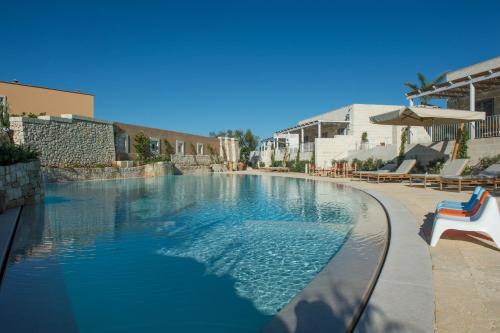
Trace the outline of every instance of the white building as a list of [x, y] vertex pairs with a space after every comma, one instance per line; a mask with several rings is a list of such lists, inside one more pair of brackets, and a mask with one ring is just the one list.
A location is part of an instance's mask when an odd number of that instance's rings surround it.
[[[400, 143], [401, 132], [404, 127], [398, 126], [384, 126], [371, 123], [368, 117], [396, 110], [402, 106], [395, 105], [379, 105], [353, 104], [300, 121], [295, 126], [277, 131], [272, 138], [263, 140], [259, 151], [260, 159], [267, 166], [271, 164], [271, 155], [274, 151], [275, 160], [281, 160], [285, 154], [289, 156], [288, 160], [294, 160], [300, 151], [300, 160], [311, 160], [314, 152], [315, 164], [319, 167], [330, 167], [332, 160], [351, 159], [359, 152], [378, 147], [384, 147], [384, 151], [389, 146], [396, 150]], [[430, 142], [430, 138], [425, 129], [416, 127], [411, 129], [410, 139], [411, 143], [419, 143]], [[365, 132], [367, 141], [362, 142], [362, 137]]]

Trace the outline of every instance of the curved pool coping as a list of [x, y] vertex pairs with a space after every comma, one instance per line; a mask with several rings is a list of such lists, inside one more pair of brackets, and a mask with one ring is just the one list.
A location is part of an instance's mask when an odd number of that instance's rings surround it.
[[[309, 179], [339, 184], [359, 190], [373, 197], [382, 207], [387, 215], [390, 231], [388, 248], [377, 278], [362, 312], [354, 327], [349, 327], [345, 331], [364, 332], [434, 332], [435, 309], [432, 273], [432, 264], [428, 244], [420, 237], [416, 218], [403, 204], [379, 192], [363, 188], [357, 184], [346, 182], [341, 183], [318, 177], [313, 177], [301, 174], [270, 174], [274, 176]], [[336, 332], [332, 320], [324, 325], [316, 326], [316, 321], [308, 328], [291, 326], [283, 332], [305, 333], [310, 332]], [[314, 286], [320, 290], [333, 290], [334, 286]], [[317, 283], [318, 279], [314, 278], [306, 288], [313, 286]], [[303, 295], [304, 290], [295, 297], [303, 297], [307, 299], [307, 295]], [[241, 173], [245, 174], [264, 175], [261, 173]]]

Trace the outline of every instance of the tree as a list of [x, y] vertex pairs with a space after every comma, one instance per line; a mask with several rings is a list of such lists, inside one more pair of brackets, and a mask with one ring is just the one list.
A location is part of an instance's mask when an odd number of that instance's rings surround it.
[[10, 124], [9, 117], [9, 107], [7, 103], [7, 102], [2, 103], [1, 101], [0, 104], [0, 126], [2, 127], [9, 128]]
[[250, 156], [251, 152], [256, 150], [259, 138], [253, 134], [249, 128], [245, 131], [238, 129], [234, 130], [228, 129], [227, 131], [211, 132], [208, 134], [213, 137], [228, 137], [237, 139], [240, 147], [240, 161], [246, 163], [244, 164], [249, 164]]
[[[444, 82], [446, 78], [447, 72], [445, 72], [441, 74], [433, 80], [429, 81], [426, 78], [421, 72], [417, 72], [417, 76], [419, 83], [414, 83], [408, 82], [403, 84], [412, 90], [412, 91], [421, 90], [421, 91], [425, 90], [430, 89], [435, 85]], [[430, 97], [426, 96], [422, 96], [421, 98], [420, 96], [420, 103], [423, 105], [429, 105]]]
[[150, 157], [150, 139], [142, 131], [135, 135], [134, 140], [135, 142], [134, 147], [136, 151], [138, 159], [142, 161]]
[[174, 148], [167, 139], [164, 140], [165, 146], [165, 156], [168, 161], [172, 160], [171, 159], [171, 155], [175, 153]]

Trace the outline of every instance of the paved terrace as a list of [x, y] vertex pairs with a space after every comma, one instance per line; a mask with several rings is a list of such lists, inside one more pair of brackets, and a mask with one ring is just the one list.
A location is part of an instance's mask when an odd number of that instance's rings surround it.
[[[478, 233], [468, 233], [448, 231], [443, 236], [436, 247], [429, 247], [432, 260], [436, 310], [435, 317], [435, 327], [437, 332], [500, 332], [500, 251], [489, 238]], [[459, 193], [451, 191], [440, 191], [435, 189], [418, 187], [410, 187], [406, 184], [392, 183], [384, 183], [378, 184], [339, 178], [313, 177], [298, 173], [276, 174], [272, 175], [281, 176], [326, 180], [334, 182], [347, 183], [359, 188], [379, 192], [398, 201], [414, 214], [420, 231], [420, 235], [429, 243], [432, 224], [433, 212], [437, 203], [442, 200], [451, 200], [466, 201], [470, 195], [470, 191]], [[246, 174], [264, 174], [258, 171], [247, 171]]]

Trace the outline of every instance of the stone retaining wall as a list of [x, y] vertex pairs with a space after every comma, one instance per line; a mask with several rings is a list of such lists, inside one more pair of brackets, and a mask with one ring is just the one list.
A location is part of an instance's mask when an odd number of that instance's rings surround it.
[[26, 144], [32, 147], [40, 153], [40, 160], [42, 165], [55, 167], [78, 166], [110, 165], [115, 159], [115, 153], [113, 123], [74, 115], [61, 115], [61, 117], [45, 116], [37, 118], [19, 117], [11, 117], [10, 122], [10, 127], [13, 132], [13, 139], [15, 144]]
[[171, 160], [174, 164], [179, 165], [183, 165], [196, 166], [198, 165], [209, 166], [214, 163], [211, 156], [209, 155], [180, 155], [174, 154], [176, 155], [171, 155]]
[[37, 202], [43, 199], [42, 181], [39, 160], [26, 163], [19, 163], [7, 166], [0, 166], [0, 213], [7, 208], [11, 208], [23, 205], [24, 204]]
[[125, 168], [110, 167], [94, 168], [61, 168], [43, 167], [43, 175], [44, 181], [50, 183], [72, 181], [95, 180], [124, 179], [130, 178], [149, 177], [161, 176], [174, 174], [174, 169], [172, 164], [168, 162], [159, 162], [141, 166]]

